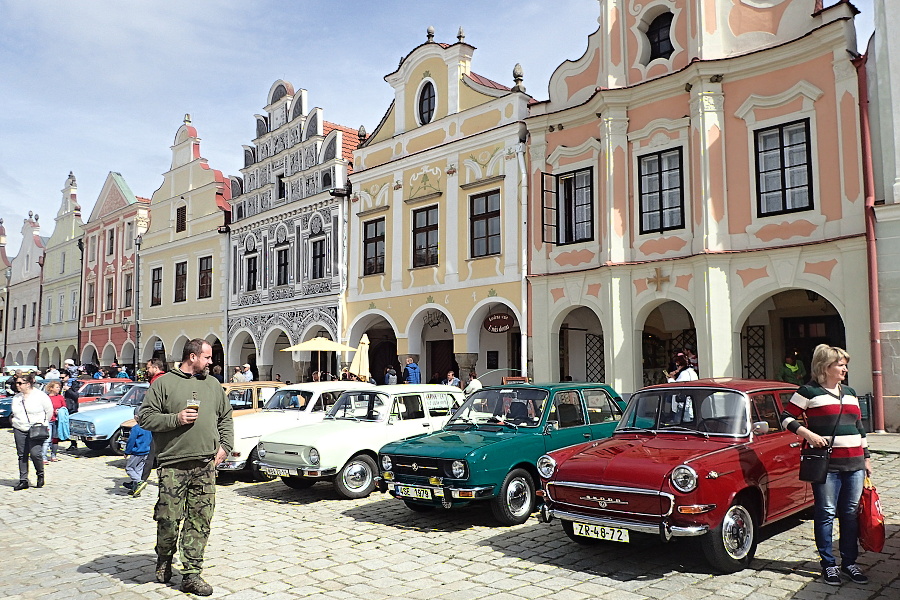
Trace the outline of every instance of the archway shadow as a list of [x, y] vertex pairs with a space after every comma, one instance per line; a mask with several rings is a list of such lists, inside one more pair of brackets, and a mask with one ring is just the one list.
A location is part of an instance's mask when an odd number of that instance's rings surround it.
[[475, 503], [469, 506], [450, 509], [437, 508], [426, 512], [417, 512], [407, 508], [403, 502], [385, 494], [382, 500], [351, 508], [342, 513], [360, 522], [373, 523], [404, 530], [428, 532], [439, 531], [452, 532], [461, 531], [475, 527], [504, 527], [494, 520], [488, 503]]

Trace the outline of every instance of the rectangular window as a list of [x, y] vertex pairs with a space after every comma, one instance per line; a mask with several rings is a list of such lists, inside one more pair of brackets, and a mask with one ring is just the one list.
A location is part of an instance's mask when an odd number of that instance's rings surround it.
[[112, 278], [108, 278], [106, 281], [105, 306], [105, 310], [109, 311], [114, 309], [114, 287]]
[[47, 308], [46, 319], [45, 323], [48, 324], [52, 322], [52, 297], [48, 296], [47, 301]]
[[809, 119], [804, 120], [755, 131], [757, 180], [758, 217], [807, 210], [813, 208], [812, 167], [810, 147]]
[[58, 300], [58, 322], [62, 322], [64, 319], [65, 294], [60, 294]]
[[186, 300], [187, 270], [187, 262], [177, 262], [175, 266], [174, 297], [174, 302], [182, 302]]
[[125, 232], [125, 237], [124, 246], [126, 250], [130, 250], [132, 248], [134, 240], [134, 222], [130, 221], [126, 223]]
[[95, 294], [95, 283], [88, 283], [87, 288], [87, 295], [85, 303], [85, 314], [94, 314]]
[[210, 256], [199, 258], [198, 273], [198, 298], [210, 298], [212, 294], [212, 257]]
[[88, 255], [89, 261], [96, 261], [97, 255], [97, 236], [91, 236], [89, 240], [89, 246]]
[[14, 307], [13, 309], [12, 318], [12, 328], [14, 331], [17, 327], [18, 307]]
[[73, 291], [71, 296], [70, 315], [70, 320], [75, 320], [78, 315], [78, 308], [79, 296], [77, 291]]
[[60, 266], [60, 271], [59, 271], [61, 274], [65, 272], [66, 255], [65, 251], [61, 253]]
[[124, 307], [131, 307], [133, 303], [133, 276], [130, 272], [124, 275], [124, 294], [123, 303]]
[[176, 232], [182, 232], [186, 230], [186, 206], [181, 206], [176, 209]]
[[500, 220], [500, 192], [498, 190], [475, 196], [470, 199], [470, 223], [471, 257], [475, 258], [501, 253]]
[[363, 274], [368, 275], [380, 273], [384, 273], [385, 243], [385, 219], [381, 218], [363, 223], [364, 233], [364, 267]]
[[107, 237], [107, 246], [106, 253], [108, 257], [114, 254], [115, 244], [115, 229], [109, 229]]
[[684, 211], [682, 165], [682, 152], [680, 148], [644, 155], [638, 158], [639, 168], [639, 190], [640, 234], [684, 228]]
[[413, 212], [413, 246], [414, 250], [413, 267], [419, 267], [438, 264], [438, 205]]
[[151, 270], [151, 306], [161, 305], [162, 270], [162, 267], [158, 267]]
[[257, 288], [257, 256], [251, 256], [246, 259], [247, 283], [246, 288], [247, 291], [255, 291]]
[[[32, 305], [31, 328], [32, 326], [33, 328], [36, 324], [37, 318], [37, 302], [33, 302]], [[24, 327], [24, 322], [23, 325]]]
[[286, 247], [276, 250], [276, 276], [277, 286], [288, 285], [289, 261], [289, 248]]
[[2, 310], [0, 310], [0, 331], [3, 331], [4, 325], [4, 311]]
[[312, 262], [311, 269], [312, 271], [311, 276], [314, 280], [326, 277], [325, 268], [325, 261], [326, 257], [325, 244], [325, 239], [320, 239], [311, 242], [311, 256]]
[[284, 175], [276, 175], [276, 187], [277, 199], [281, 200], [285, 199], [286, 195], [286, 187], [284, 179]]
[[561, 245], [579, 242], [589, 241], [593, 239], [593, 215], [592, 168], [567, 173], [557, 176], [557, 244]]

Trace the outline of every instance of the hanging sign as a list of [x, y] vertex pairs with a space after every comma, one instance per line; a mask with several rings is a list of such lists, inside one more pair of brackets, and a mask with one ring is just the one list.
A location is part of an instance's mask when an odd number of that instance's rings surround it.
[[485, 330], [491, 333], [503, 333], [508, 331], [514, 326], [514, 320], [513, 316], [505, 313], [490, 314], [483, 322], [483, 326]]
[[158, 351], [163, 349], [163, 342], [161, 341], [155, 341], [154, 344], [154, 350], [157, 351]]

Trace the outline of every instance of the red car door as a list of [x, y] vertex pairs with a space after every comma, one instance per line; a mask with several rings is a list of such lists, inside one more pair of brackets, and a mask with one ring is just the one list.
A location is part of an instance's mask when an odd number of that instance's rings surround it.
[[753, 443], [754, 451], [762, 462], [768, 475], [768, 481], [766, 491], [767, 515], [763, 518], [767, 521], [794, 510], [805, 502], [807, 485], [799, 479], [799, 448], [796, 444], [798, 436], [782, 428], [780, 420], [781, 408], [773, 393], [759, 393], [751, 396], [753, 407], [753, 422], [765, 421], [768, 426], [768, 432], [763, 434], [755, 434]]

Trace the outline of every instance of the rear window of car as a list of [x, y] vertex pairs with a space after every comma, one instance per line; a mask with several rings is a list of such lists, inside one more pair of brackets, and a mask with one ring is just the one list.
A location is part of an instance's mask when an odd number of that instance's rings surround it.
[[313, 396], [313, 392], [302, 390], [286, 390], [282, 389], [275, 392], [265, 405], [265, 409], [286, 410], [291, 409], [300, 410], [304, 409]]

